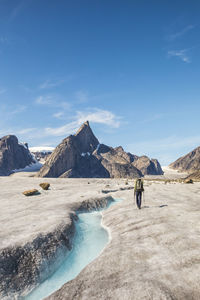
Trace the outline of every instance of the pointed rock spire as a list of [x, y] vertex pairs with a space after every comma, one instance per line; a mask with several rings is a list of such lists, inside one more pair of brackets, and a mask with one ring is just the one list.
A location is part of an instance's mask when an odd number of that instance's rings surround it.
[[89, 121], [86, 121], [79, 129], [76, 133], [75, 135], [80, 151], [84, 153], [90, 152], [91, 153], [96, 149], [99, 143], [98, 139], [95, 136], [89, 124]]

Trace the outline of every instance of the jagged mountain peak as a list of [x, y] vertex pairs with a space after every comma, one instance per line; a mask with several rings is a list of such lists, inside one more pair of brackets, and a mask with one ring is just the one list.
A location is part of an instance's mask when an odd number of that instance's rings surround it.
[[80, 128], [79, 128], [75, 134], [75, 136], [79, 135], [81, 132], [86, 131], [92, 131], [90, 125], [89, 126], [89, 121], [87, 121], [83, 123]]
[[97, 147], [99, 143], [98, 139], [95, 136], [89, 124], [89, 121], [85, 121], [87, 122], [84, 122], [74, 136], [75, 136], [78, 144], [78, 146], [81, 152], [85, 153], [88, 152], [92, 153]]
[[101, 177], [105, 178], [109, 177], [114, 178], [133, 178], [140, 177], [147, 173], [156, 174], [162, 174], [162, 169], [157, 167], [157, 162], [156, 165], [149, 158], [144, 167], [142, 162], [138, 163], [139, 168], [140, 167], [145, 170], [142, 171], [133, 164], [136, 159], [139, 162], [139, 157], [126, 152], [124, 150], [121, 146], [114, 148], [108, 146], [100, 143], [93, 133], [88, 121], [83, 123], [79, 130], [73, 135], [71, 135], [63, 140], [56, 148], [52, 154], [48, 158], [44, 165], [38, 174], [39, 177], [87, 177]]

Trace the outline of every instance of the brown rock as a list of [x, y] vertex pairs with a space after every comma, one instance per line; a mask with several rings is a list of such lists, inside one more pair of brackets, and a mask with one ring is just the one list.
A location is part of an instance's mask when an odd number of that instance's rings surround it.
[[192, 184], [193, 182], [193, 180], [191, 179], [187, 179], [183, 182], [187, 184]]
[[40, 187], [42, 187], [43, 190], [48, 190], [50, 186], [50, 184], [48, 183], [42, 183], [41, 182]]
[[32, 190], [27, 190], [22, 193], [26, 196], [30, 196], [39, 194], [39, 191], [36, 189], [30, 189]]

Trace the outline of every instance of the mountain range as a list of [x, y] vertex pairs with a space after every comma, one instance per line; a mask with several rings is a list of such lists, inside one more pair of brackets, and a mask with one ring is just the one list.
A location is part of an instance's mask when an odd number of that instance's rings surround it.
[[171, 168], [177, 170], [181, 172], [186, 172], [191, 174], [186, 178], [191, 179], [200, 180], [200, 147], [197, 147], [189, 153], [181, 157], [174, 162], [169, 165], [170, 167]]
[[141, 156], [141, 157], [125, 152], [121, 146], [114, 148], [108, 146], [100, 143], [92, 131], [88, 121], [86, 121], [74, 135], [71, 135], [64, 139], [55, 149], [52, 154], [50, 154], [45, 163], [37, 175], [39, 177], [84, 178], [135, 178], [143, 176], [147, 174], [159, 175], [163, 174], [162, 168], [156, 159], [150, 159], [146, 156]]

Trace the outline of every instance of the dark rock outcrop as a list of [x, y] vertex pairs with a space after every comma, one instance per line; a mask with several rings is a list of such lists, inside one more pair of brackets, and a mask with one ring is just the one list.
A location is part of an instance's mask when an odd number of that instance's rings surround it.
[[35, 162], [32, 156], [29, 151], [28, 146], [27, 144], [19, 144], [17, 137], [13, 135], [7, 135], [9, 136], [5, 136], [0, 139], [0, 176], [6, 176], [11, 174], [13, 170], [18, 169], [22, 169], [31, 164]]
[[187, 172], [192, 173], [196, 171], [200, 170], [200, 147], [198, 147], [186, 155], [182, 157], [181, 157], [177, 160], [169, 165], [171, 167], [169, 168], [175, 169], [181, 172]]
[[81, 127], [75, 135], [71, 135], [63, 140], [56, 148], [52, 154], [48, 157], [44, 165], [39, 172], [37, 176], [42, 177], [58, 177], [67, 178], [71, 177], [84, 178], [136, 178], [148, 174], [159, 175], [163, 173], [159, 163], [157, 160], [151, 160], [148, 158], [142, 159], [139, 157], [130, 153], [125, 152], [121, 146], [119, 147], [113, 148], [103, 144], [99, 144], [98, 140], [94, 135], [91, 129], [88, 120]]

